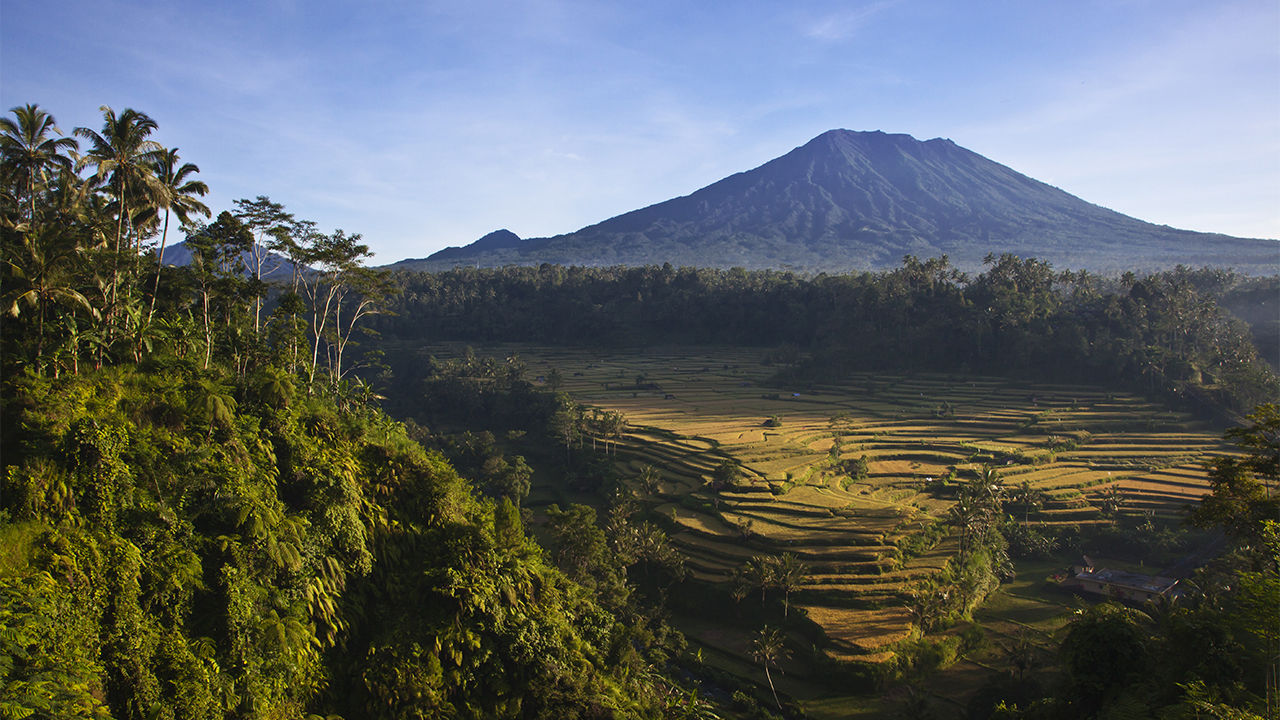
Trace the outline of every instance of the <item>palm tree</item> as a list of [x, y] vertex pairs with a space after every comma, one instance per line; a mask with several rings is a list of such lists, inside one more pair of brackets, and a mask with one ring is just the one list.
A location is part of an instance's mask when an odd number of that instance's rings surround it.
[[156, 274], [146, 324], [150, 325], [153, 313], [167, 239], [167, 232], [171, 212], [184, 225], [188, 224], [192, 215], [207, 217], [211, 215], [210, 209], [195, 197], [207, 195], [209, 188], [204, 182], [189, 178], [200, 171], [194, 163], [178, 164], [178, 148], [163, 150], [154, 160], [152, 171], [165, 191], [161, 204], [156, 206], [155, 211], [162, 207], [165, 211], [161, 242], [158, 253]]
[[984, 516], [982, 509], [971, 495], [962, 491], [956, 501], [947, 512], [948, 521], [960, 529], [960, 549], [962, 553], [966, 553], [970, 550], [972, 543], [972, 536], [976, 534]]
[[23, 305], [33, 309], [36, 317], [36, 345], [34, 355], [38, 369], [43, 362], [46, 336], [46, 318], [51, 305], [60, 304], [82, 308], [96, 319], [97, 311], [68, 278], [66, 266], [75, 262], [83, 250], [61, 223], [52, 223], [38, 231], [25, 234], [15, 248], [18, 252], [7, 253], [4, 260], [6, 281], [16, 287], [4, 297], [4, 314], [15, 318], [20, 317]]
[[784, 593], [784, 617], [788, 616], [789, 606], [789, 593], [796, 590], [803, 584], [805, 578], [808, 574], [808, 567], [792, 553], [787, 552], [777, 558], [774, 564], [774, 584]]
[[950, 591], [939, 588], [930, 584], [925, 586], [920, 590], [912, 593], [909, 603], [905, 606], [914, 623], [918, 626], [922, 633], [928, 633], [942, 617], [947, 614], [947, 607]]
[[743, 568], [737, 568], [732, 573], [730, 594], [735, 603], [740, 603], [747, 595], [750, 591], [751, 587], [751, 583]]
[[1118, 515], [1125, 504], [1127, 499], [1119, 486], [1120, 485], [1112, 485], [1100, 493], [1099, 498], [1099, 508], [1102, 515], [1106, 518], [1114, 520]]
[[761, 588], [762, 607], [767, 599], [767, 590], [776, 583], [776, 559], [770, 556], [756, 555], [749, 559], [743, 568], [744, 575], [750, 580], [753, 585]]
[[785, 636], [780, 629], [764, 626], [753, 642], [752, 649], [752, 657], [756, 660], [761, 662], [765, 671], [767, 680], [779, 711], [782, 710], [770, 672], [770, 666], [789, 656], [789, 652], [785, 645]]
[[100, 109], [104, 114], [104, 124], [101, 134], [83, 126], [75, 129], [75, 134], [90, 143], [85, 159], [96, 166], [95, 178], [100, 182], [106, 181], [115, 197], [117, 217], [111, 285], [109, 289], [108, 320], [114, 319], [122, 243], [133, 232], [133, 223], [125, 224], [137, 210], [129, 206], [132, 199], [144, 207], [148, 204], [163, 205], [166, 191], [153, 171], [165, 149], [160, 144], [147, 138], [159, 127], [154, 120], [145, 114], [129, 108], [117, 115], [110, 107], [104, 105]]
[[1010, 665], [1011, 673], [1015, 675], [1019, 683], [1023, 681], [1027, 673], [1039, 666], [1041, 661], [1039, 648], [1032, 642], [1025, 627], [1019, 629], [1019, 632], [1013, 643], [1004, 646], [1005, 653]]
[[640, 473], [638, 477], [641, 487], [645, 493], [651, 496], [657, 496], [661, 488], [660, 482], [661, 476], [657, 468], [647, 463], [641, 466]]
[[911, 718], [913, 720], [933, 720], [937, 717], [929, 701], [928, 692], [915, 682], [906, 686], [906, 696], [901, 709], [895, 717]]
[[[28, 222], [34, 222], [37, 180], [45, 177], [47, 172], [54, 170], [72, 171], [73, 163], [67, 153], [74, 152], [79, 146], [74, 138], [62, 136], [55, 123], [54, 117], [33, 103], [24, 106], [11, 108], [14, 118], [0, 117], [0, 156], [6, 181], [11, 182], [17, 188], [19, 205], [24, 199]], [[59, 137], [51, 137], [49, 132], [58, 133]]]
[[976, 546], [983, 546], [989, 541], [997, 520], [1003, 509], [1005, 489], [997, 469], [990, 465], [984, 464], [978, 468], [976, 478], [962, 485], [957, 501], [948, 512], [950, 522], [960, 528], [961, 553], [967, 553]]
[[978, 470], [978, 477], [975, 489], [983, 499], [984, 504], [999, 511], [1003, 502], [1005, 494], [1004, 481], [1000, 476], [999, 470], [990, 464], [982, 464]]
[[606, 450], [612, 442], [613, 454], [616, 455], [617, 442], [620, 440], [627, 427], [627, 420], [625, 415], [618, 411], [607, 411], [605, 415]]
[[1024, 511], [1024, 526], [1029, 522], [1029, 513], [1033, 511], [1037, 511], [1044, 505], [1046, 497], [1044, 491], [1031, 487], [1029, 481], [1023, 481], [1019, 487], [1015, 490], [1012, 497], [1017, 503], [1021, 505]]

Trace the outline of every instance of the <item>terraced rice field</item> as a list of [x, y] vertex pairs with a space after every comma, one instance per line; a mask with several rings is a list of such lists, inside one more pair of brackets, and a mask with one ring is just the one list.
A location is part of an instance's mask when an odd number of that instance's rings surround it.
[[[997, 378], [863, 373], [840, 385], [776, 388], [763, 385], [775, 369], [761, 364], [759, 349], [681, 348], [618, 353], [507, 345], [492, 352], [521, 354], [535, 377], [559, 370], [566, 389], [579, 403], [625, 413], [629, 426], [616, 452], [624, 475], [638, 476], [643, 465], [652, 465], [662, 475], [657, 496], [649, 498], [654, 513], [670, 520], [671, 539], [685, 554], [694, 579], [727, 584], [734, 570], [755, 554], [795, 553], [810, 568], [807, 581], [791, 603], [825, 631], [829, 659], [876, 662], [891, 657], [893, 646], [913, 631], [905, 605], [913, 587], [939, 570], [957, 549], [952, 537], [922, 555], [901, 563], [895, 546], [902, 538], [945, 516], [952, 496], [934, 482], [952, 472], [963, 479], [984, 462], [998, 465], [1006, 486], [1027, 485], [1045, 492], [1049, 500], [1030, 519], [1044, 524], [1101, 522], [1099, 494], [1117, 487], [1125, 498], [1124, 511], [1174, 516], [1208, 490], [1203, 461], [1227, 450], [1214, 429], [1138, 397], [1090, 387], [1020, 383]], [[709, 485], [714, 468], [728, 458], [740, 463], [746, 478], [732, 488], [715, 491]], [[838, 460], [866, 459], [868, 473], [857, 481], [833, 467], [831, 451], [838, 439]]]

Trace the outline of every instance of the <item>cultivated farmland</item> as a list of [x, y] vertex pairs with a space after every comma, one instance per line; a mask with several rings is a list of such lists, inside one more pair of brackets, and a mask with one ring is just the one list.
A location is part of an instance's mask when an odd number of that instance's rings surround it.
[[[777, 368], [763, 364], [761, 350], [720, 348], [609, 352], [505, 345], [484, 352], [521, 355], [533, 376], [544, 378], [557, 370], [566, 390], [578, 403], [624, 413], [629, 424], [616, 449], [622, 475], [637, 479], [646, 464], [658, 470], [657, 493], [646, 493], [634, 479], [633, 488], [668, 527], [694, 579], [722, 587], [752, 555], [794, 553], [810, 570], [804, 583], [791, 597], [791, 607], [823, 629], [828, 643], [817, 651], [824, 660], [878, 662], [891, 658], [896, 645], [914, 632], [907, 606], [914, 587], [936, 573], [957, 550], [953, 535], [906, 559], [900, 549], [906, 539], [944, 520], [956, 480], [972, 476], [982, 464], [996, 466], [1005, 485], [1043, 491], [1043, 505], [1023, 512], [1034, 525], [1102, 523], [1104, 495], [1121, 498], [1120, 512], [1172, 517], [1208, 490], [1203, 461], [1226, 451], [1216, 430], [1140, 397], [1092, 387], [1034, 384], [987, 377], [861, 373], [841, 384], [782, 388], [765, 384]], [[739, 655], [745, 637], [692, 633], [695, 641]], [[713, 473], [726, 459], [741, 464], [742, 478], [730, 487], [712, 488]], [[863, 459], [862, 473], [851, 471]]]

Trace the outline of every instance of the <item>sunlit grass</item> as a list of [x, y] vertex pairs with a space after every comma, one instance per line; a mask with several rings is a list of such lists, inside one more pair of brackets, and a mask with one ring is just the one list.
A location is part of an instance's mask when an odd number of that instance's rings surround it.
[[[903, 598], [940, 570], [956, 551], [954, 536], [906, 562], [896, 560], [896, 542], [926, 521], [943, 521], [955, 490], [929, 491], [926, 484], [948, 476], [971, 477], [984, 462], [997, 465], [1011, 490], [1024, 483], [1048, 494], [1046, 505], [1029, 515], [1034, 523], [1081, 525], [1101, 523], [1099, 493], [1117, 486], [1128, 500], [1128, 511], [1173, 515], [1209, 489], [1201, 461], [1225, 450], [1215, 431], [1143, 398], [1092, 388], [940, 374], [857, 373], [840, 385], [769, 387], [774, 368], [760, 364], [761, 351], [738, 348], [667, 349], [617, 353], [508, 346], [493, 353], [519, 353], [535, 376], [557, 368], [567, 390], [579, 403], [625, 413], [631, 427], [618, 447], [618, 461], [625, 477], [647, 462], [660, 470], [660, 497], [650, 500], [651, 513], [665, 518], [674, 545], [685, 553], [694, 579], [722, 584], [752, 556], [791, 552], [809, 564], [812, 576], [791, 598], [826, 634], [831, 659], [880, 662], [892, 658], [894, 646], [913, 632]], [[728, 459], [739, 462], [745, 474], [737, 487], [713, 491], [707, 486], [717, 465]], [[866, 458], [868, 476], [852, 479], [844, 462]]]

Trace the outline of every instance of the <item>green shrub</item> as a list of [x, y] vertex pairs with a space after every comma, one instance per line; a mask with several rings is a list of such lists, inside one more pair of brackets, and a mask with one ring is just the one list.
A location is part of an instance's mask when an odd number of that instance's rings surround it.
[[961, 655], [962, 638], [953, 634], [938, 638], [923, 638], [907, 641], [898, 646], [895, 660], [896, 668], [900, 674], [906, 676], [926, 674], [952, 665]]
[[900, 558], [904, 561], [920, 556], [937, 545], [940, 540], [947, 535], [948, 530], [945, 525], [937, 523], [925, 523], [917, 530], [904, 535], [898, 538], [895, 544]]

